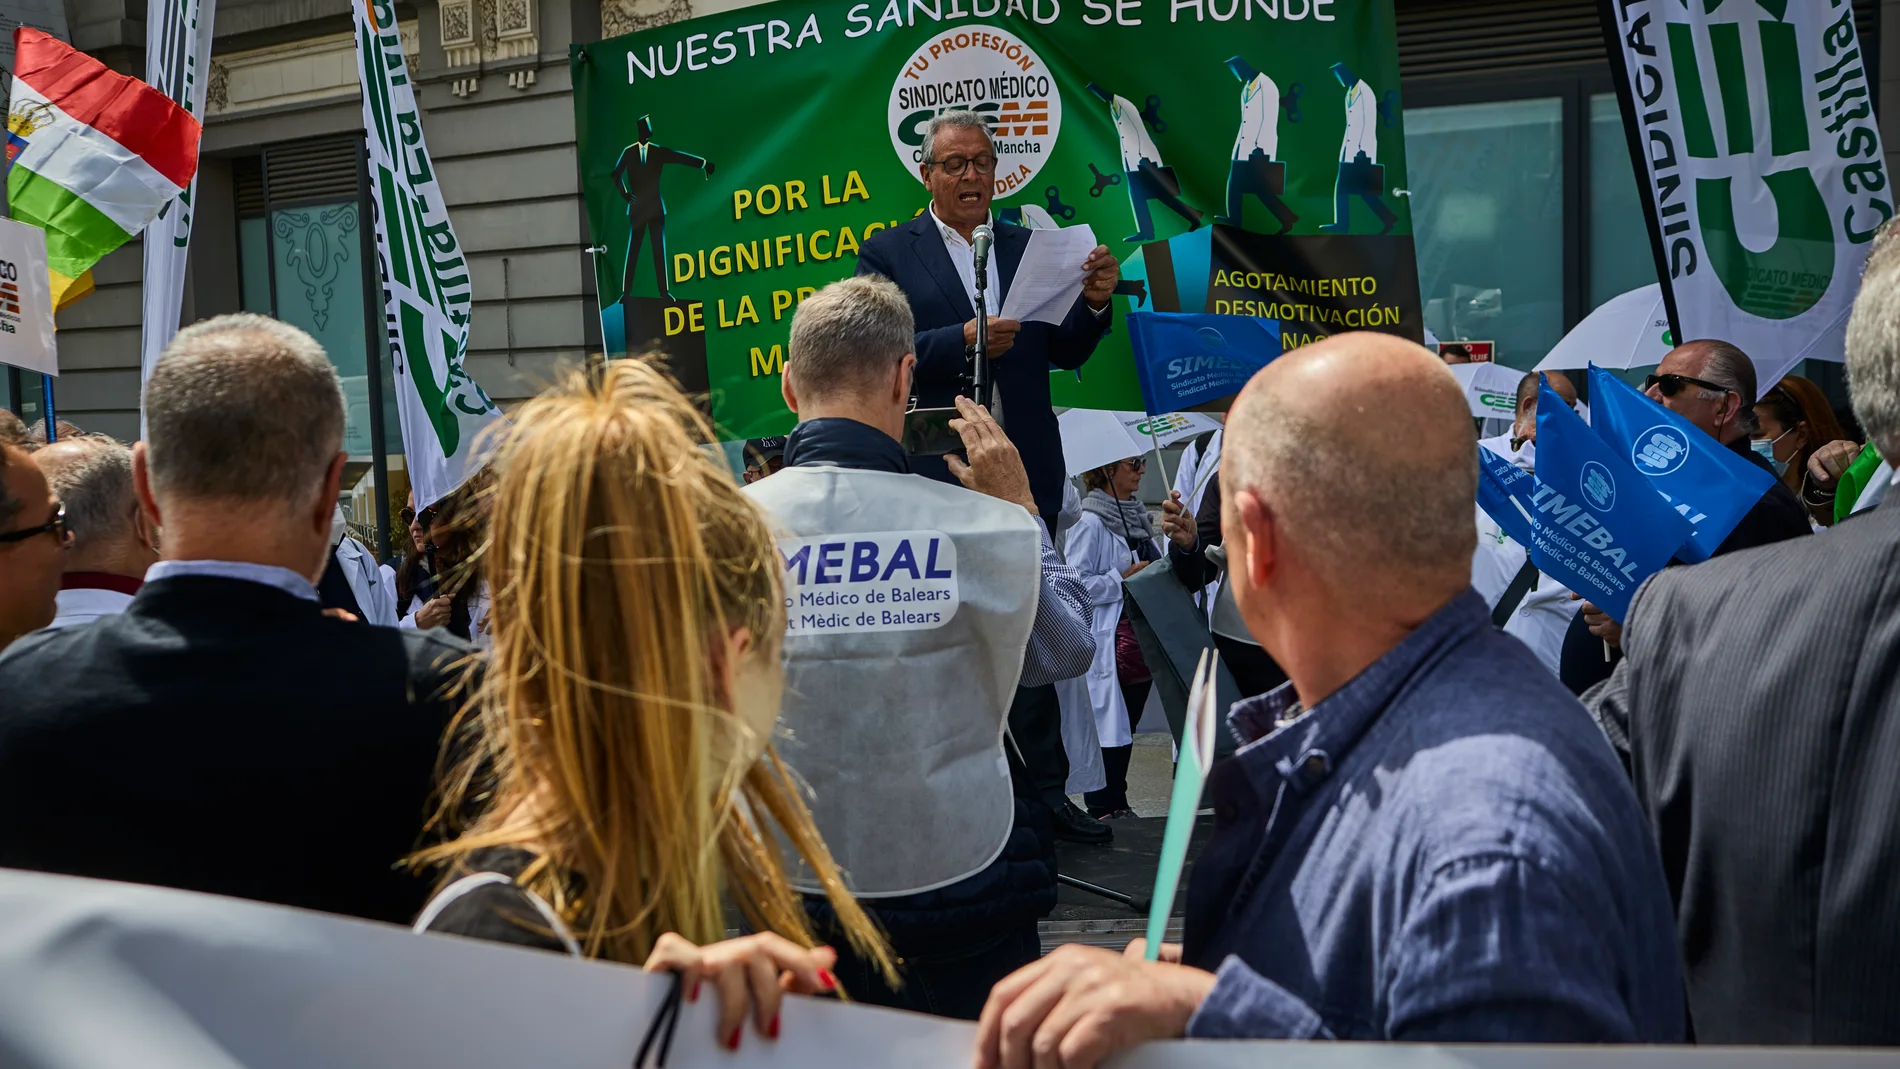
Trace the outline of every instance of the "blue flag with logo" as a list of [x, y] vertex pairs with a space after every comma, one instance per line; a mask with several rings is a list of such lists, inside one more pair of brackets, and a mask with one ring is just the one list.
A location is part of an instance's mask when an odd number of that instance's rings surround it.
[[1482, 447], [1478, 503], [1509, 535], [1523, 545], [1539, 570], [1557, 579], [1620, 622], [1625, 617], [1631, 596], [1643, 580], [1666, 565], [1690, 532], [1690, 524], [1667, 504], [1629, 462], [1608, 446], [1547, 385], [1540, 388], [1537, 427], [1537, 471], [1525, 472]]
[[1693, 424], [1602, 369], [1592, 366], [1589, 373], [1592, 426], [1599, 436], [1652, 482], [1653, 487], [1694, 527], [1692, 537], [1677, 551], [1682, 560], [1692, 563], [1707, 560], [1774, 483], [1774, 476], [1720, 443]]
[[1136, 311], [1127, 315], [1136, 371], [1148, 415], [1156, 415], [1186, 410], [1239, 393], [1250, 377], [1282, 352], [1278, 320], [1229, 315]]

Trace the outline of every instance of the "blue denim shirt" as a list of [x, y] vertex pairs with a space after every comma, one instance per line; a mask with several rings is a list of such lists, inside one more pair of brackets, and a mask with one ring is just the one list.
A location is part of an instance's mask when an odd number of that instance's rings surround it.
[[1671, 901], [1656, 848], [1616, 756], [1581, 706], [1521, 643], [1493, 628], [1480, 596], [1467, 589], [1338, 691], [1301, 714], [1290, 685], [1235, 706], [1228, 721], [1243, 747], [1210, 775], [1217, 830], [1191, 872], [1185, 928], [1185, 963], [1217, 972], [1217, 983], [1188, 1025], [1189, 1037], [1538, 1042], [1672, 1042], [1684, 1039], [1686, 1020]]

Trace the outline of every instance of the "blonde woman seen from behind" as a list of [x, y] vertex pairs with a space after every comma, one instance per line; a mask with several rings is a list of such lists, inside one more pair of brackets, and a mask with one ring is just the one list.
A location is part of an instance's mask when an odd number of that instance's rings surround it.
[[[438, 823], [454, 837], [415, 858], [443, 870], [443, 886], [416, 928], [496, 940], [684, 973], [689, 998], [708, 980], [721, 1000], [719, 1041], [736, 1050], [748, 1010], [761, 1037], [776, 1038], [781, 992], [818, 993], [835, 988], [833, 950], [815, 946], [798, 894], [787, 883], [778, 844], [780, 836], [817, 872], [854, 950], [894, 976], [887, 943], [841, 884], [838, 871], [770, 742], [783, 688], [780, 648], [785, 627], [780, 562], [764, 517], [705, 448], [712, 429], [662, 373], [642, 362], [616, 362], [595, 383], [577, 374], [521, 407], [497, 455], [485, 572], [492, 592], [490, 657], [478, 695], [451, 740], [453, 758]], [[756, 935], [727, 941], [723, 901], [734, 903]]]

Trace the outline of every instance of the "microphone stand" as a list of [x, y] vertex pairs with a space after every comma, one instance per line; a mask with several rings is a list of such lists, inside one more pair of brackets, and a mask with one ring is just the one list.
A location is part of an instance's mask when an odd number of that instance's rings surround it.
[[972, 371], [973, 401], [987, 409], [990, 404], [990, 389], [988, 359], [987, 263], [991, 249], [984, 249], [986, 255], [976, 259], [974, 266], [976, 297], [976, 340]]

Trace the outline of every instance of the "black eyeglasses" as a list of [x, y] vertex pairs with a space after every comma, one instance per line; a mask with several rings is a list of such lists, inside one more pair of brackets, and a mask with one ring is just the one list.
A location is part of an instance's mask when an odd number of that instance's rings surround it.
[[1704, 380], [1684, 375], [1670, 373], [1660, 374], [1651, 374], [1646, 376], [1644, 389], [1657, 388], [1664, 397], [1674, 397], [1688, 385], [1693, 385], [1723, 393], [1737, 393], [1734, 389]]
[[41, 525], [0, 534], [0, 544], [8, 544], [22, 542], [39, 535], [54, 532], [59, 542], [64, 543], [67, 537], [65, 508], [63, 503], [56, 507], [52, 518], [46, 523]]
[[960, 177], [972, 166], [978, 175], [989, 175], [994, 173], [997, 162], [996, 156], [986, 154], [971, 158], [954, 156], [941, 160], [925, 161], [938, 167], [951, 177]]
[[413, 523], [416, 519], [416, 512], [412, 507], [406, 506], [399, 510], [399, 516], [402, 523], [406, 525]]

